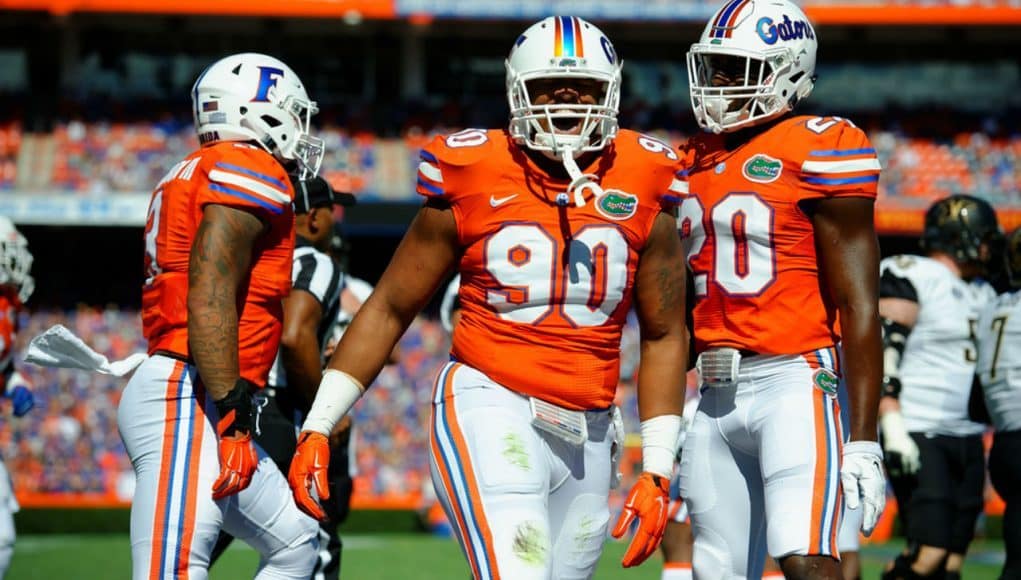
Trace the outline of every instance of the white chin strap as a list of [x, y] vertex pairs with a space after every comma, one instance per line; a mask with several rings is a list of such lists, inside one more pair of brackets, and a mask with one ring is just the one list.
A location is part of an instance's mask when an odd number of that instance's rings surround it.
[[569, 196], [573, 193], [574, 202], [576, 207], [583, 207], [586, 203], [586, 191], [591, 191], [593, 198], [603, 195], [603, 189], [597, 184], [598, 178], [595, 174], [583, 174], [575, 161], [573, 148], [563, 147], [561, 151], [561, 158], [563, 165], [571, 179], [566, 192], [557, 195], [557, 204], [563, 206], [568, 204]]

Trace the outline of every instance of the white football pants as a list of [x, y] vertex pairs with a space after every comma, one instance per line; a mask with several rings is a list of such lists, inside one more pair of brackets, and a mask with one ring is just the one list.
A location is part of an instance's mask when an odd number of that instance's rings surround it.
[[577, 446], [532, 427], [529, 399], [501, 386], [477, 370], [455, 361], [445, 366], [439, 376], [434, 396], [430, 436], [432, 478], [436, 491], [466, 555], [474, 579], [537, 580], [569, 580], [590, 578], [601, 555], [609, 520], [608, 497], [613, 469], [611, 456], [617, 435], [612, 419], [612, 409], [586, 412], [588, 440]]
[[689, 509], [695, 538], [693, 564], [695, 579], [737, 579], [761, 577], [766, 551], [776, 559], [789, 555], [823, 555], [839, 558], [836, 540], [843, 505], [839, 475], [843, 436], [834, 373], [840, 373], [836, 349], [823, 349], [805, 356], [755, 356], [742, 359], [736, 385], [703, 387], [700, 405], [682, 451], [680, 493]]
[[4, 578], [13, 554], [16, 537], [13, 516], [20, 509], [14, 494], [9, 474], [4, 463], [0, 460], [0, 580]]
[[256, 549], [262, 556], [255, 576], [258, 580], [308, 578], [316, 561], [318, 524], [297, 508], [285, 478], [261, 448], [257, 448], [259, 463], [250, 485], [245, 490], [216, 502], [212, 498], [212, 486], [219, 474], [218, 442], [214, 426], [219, 417], [213, 403], [196, 384], [196, 367], [174, 359], [157, 355], [148, 359], [136, 371], [124, 391], [118, 409], [118, 427], [136, 474], [137, 482], [131, 510], [130, 529], [133, 579], [207, 579], [210, 554], [221, 528]]

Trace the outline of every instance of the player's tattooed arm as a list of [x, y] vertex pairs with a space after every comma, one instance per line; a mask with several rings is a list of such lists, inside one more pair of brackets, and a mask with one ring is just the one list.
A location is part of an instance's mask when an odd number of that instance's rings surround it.
[[874, 201], [867, 198], [848, 197], [819, 200], [811, 209], [821, 277], [839, 313], [845, 364], [844, 373], [850, 399], [851, 439], [873, 441], [877, 438], [877, 414], [883, 369], [881, 331], [878, 305], [879, 287], [879, 247], [874, 225]]
[[648, 241], [641, 255], [635, 278], [635, 306], [639, 321], [641, 336], [641, 356], [638, 374], [639, 415], [643, 419], [670, 414], [680, 415], [683, 405], [688, 337], [685, 325], [685, 300], [686, 266], [674, 218], [667, 213], [660, 213], [657, 217]]
[[249, 274], [252, 251], [256, 240], [265, 230], [265, 224], [256, 216], [246, 211], [214, 204], [205, 207], [190, 254], [188, 295], [187, 299], [189, 350], [205, 386], [214, 400], [219, 400], [232, 390], [239, 375], [238, 348], [238, 290]]

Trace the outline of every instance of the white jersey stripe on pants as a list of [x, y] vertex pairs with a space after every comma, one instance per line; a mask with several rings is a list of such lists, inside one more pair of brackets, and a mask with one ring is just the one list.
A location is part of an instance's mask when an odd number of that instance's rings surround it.
[[840, 511], [839, 468], [842, 445], [840, 430], [839, 412], [835, 413], [833, 400], [821, 391], [817, 391], [814, 395], [816, 412], [815, 424], [817, 436], [816, 455], [816, 485], [813, 497], [813, 518], [817, 513], [823, 524], [818, 528], [813, 527], [811, 532], [813, 537], [810, 541], [810, 546], [817, 546], [817, 553], [838, 555], [836, 541]]
[[193, 393], [191, 381], [186, 381], [186, 363], [174, 360], [172, 371], [167, 381], [166, 419], [164, 429], [161, 468], [153, 529], [152, 568], [150, 576], [155, 578], [170, 577], [187, 570], [192, 534], [186, 532], [185, 520], [194, 521], [195, 498], [197, 481], [188, 481], [188, 471], [196, 469], [192, 462], [197, 462], [201, 446], [202, 432], [195, 433], [195, 407], [201, 394]]
[[[490, 565], [492, 559], [485, 548], [492, 542], [482, 505], [478, 498], [477, 485], [470, 467], [470, 456], [459, 430], [453, 406], [444, 404], [444, 399], [450, 391], [455, 374], [462, 365], [451, 361], [441, 372], [436, 384], [434, 428], [435, 441], [438, 445], [439, 457], [445, 467], [443, 471], [444, 483], [455, 510], [459, 515], [456, 519], [464, 537], [462, 544], [466, 550], [476, 578], [487, 579], [495, 577], [495, 566]], [[462, 460], [469, 465], [467, 471], [462, 465]], [[453, 435], [456, 429], [458, 438]], [[480, 519], [485, 529], [480, 526]]]

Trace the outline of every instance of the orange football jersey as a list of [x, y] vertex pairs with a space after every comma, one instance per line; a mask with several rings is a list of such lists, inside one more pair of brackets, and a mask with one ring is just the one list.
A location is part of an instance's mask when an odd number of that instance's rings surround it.
[[[10, 286], [2, 286], [0, 290], [0, 373], [4, 373], [9, 368], [13, 370], [12, 366], [14, 355], [14, 343], [16, 335], [18, 320], [18, 315], [21, 305], [17, 297], [17, 291]], [[5, 389], [7, 374], [0, 374], [0, 393]]]
[[835, 197], [875, 197], [881, 166], [864, 132], [840, 117], [799, 116], [785, 119], [728, 152], [724, 136], [703, 133], [692, 138], [681, 150], [688, 169], [689, 196], [683, 201], [679, 223], [695, 285], [694, 332], [698, 352], [710, 347], [730, 347], [766, 354], [799, 354], [834, 345], [841, 337], [836, 308], [829, 298], [818, 269], [813, 224], [798, 204], [807, 200]]
[[504, 130], [468, 130], [435, 140], [422, 151], [418, 175], [418, 193], [446, 200], [452, 207], [463, 253], [460, 260], [462, 316], [453, 338], [452, 356], [514, 391], [572, 409], [600, 409], [610, 406], [618, 382], [621, 329], [631, 304], [636, 266], [657, 214], [679, 203], [684, 184], [676, 178], [681, 167], [675, 152], [658, 140], [623, 129], [592, 166], [582, 171], [596, 174], [605, 193], [577, 208], [572, 200], [563, 206], [556, 204], [557, 195], [566, 191], [568, 182], [555, 180], [538, 168]]
[[145, 262], [146, 280], [143, 290], [143, 332], [148, 341], [149, 354], [162, 349], [188, 358], [187, 312], [188, 270], [191, 247], [206, 204], [219, 204], [251, 212], [268, 224], [268, 231], [260, 237], [253, 251], [249, 276], [239, 289], [239, 363], [241, 376], [256, 385], [263, 386], [277, 352], [282, 326], [282, 300], [290, 290], [294, 241], [293, 191], [284, 168], [268, 153], [257, 147], [242, 143], [223, 142], [198, 150], [173, 168], [156, 187], [151, 199], [145, 233]]

